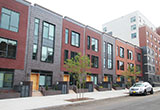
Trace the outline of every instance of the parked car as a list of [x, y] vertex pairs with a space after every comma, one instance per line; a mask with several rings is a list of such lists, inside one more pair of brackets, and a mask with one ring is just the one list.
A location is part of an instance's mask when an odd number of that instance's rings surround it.
[[132, 95], [139, 95], [137, 94], [143, 95], [147, 95], [147, 93], [153, 94], [153, 88], [151, 84], [147, 82], [139, 82], [135, 83], [131, 88], [130, 86], [129, 93], [130, 97]]

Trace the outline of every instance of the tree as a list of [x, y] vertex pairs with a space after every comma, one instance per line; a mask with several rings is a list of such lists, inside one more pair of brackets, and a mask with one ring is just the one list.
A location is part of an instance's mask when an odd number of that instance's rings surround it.
[[[78, 53], [74, 58], [68, 59], [65, 61], [65, 65], [64, 66], [69, 73], [70, 74], [72, 74], [74, 79], [76, 80], [76, 86], [79, 90], [80, 89], [79, 97], [80, 99], [82, 95], [83, 98], [82, 89], [81, 90], [82, 86], [84, 89], [84, 85], [86, 82], [86, 74], [89, 73], [89, 69], [92, 67], [90, 67], [91, 63], [90, 65], [90, 60], [87, 55], [82, 56], [81, 53]], [[78, 94], [77, 97], [78, 99]]]
[[[127, 86], [130, 87], [134, 81], [135, 83], [136, 81], [137, 76], [141, 73], [141, 71], [138, 67], [134, 67], [128, 66], [127, 70], [123, 72], [122, 73], [123, 76], [125, 77]], [[132, 83], [132, 81], [133, 81], [133, 82]]]

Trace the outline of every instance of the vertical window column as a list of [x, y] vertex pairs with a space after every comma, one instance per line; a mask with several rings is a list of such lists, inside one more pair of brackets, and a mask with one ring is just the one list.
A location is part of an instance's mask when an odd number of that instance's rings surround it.
[[33, 49], [32, 55], [32, 59], [36, 60], [37, 59], [38, 47], [38, 40], [39, 36], [38, 38], [39, 34], [39, 21], [40, 23], [39, 19], [35, 18], [34, 24], [35, 22], [34, 27], [34, 38], [33, 43], [33, 47], [32, 51]]

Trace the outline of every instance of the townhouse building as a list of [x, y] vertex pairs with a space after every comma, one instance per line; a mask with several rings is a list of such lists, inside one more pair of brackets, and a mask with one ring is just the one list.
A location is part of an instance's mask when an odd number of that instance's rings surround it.
[[[25, 72], [26, 72], [25, 68], [26, 64], [26, 54], [27, 56], [26, 49], [26, 44], [28, 33], [27, 35], [28, 29], [29, 9], [29, 7], [30, 3], [25, 1], [15, 0], [16, 1], [10, 0], [1, 0], [0, 3], [0, 93], [2, 93], [2, 95], [0, 95], [0, 97], [2, 96], [3, 98], [3, 92], [14, 92], [13, 88], [21, 82], [21, 81], [26, 80], [26, 76]], [[14, 96], [9, 96], [12, 97]]]
[[28, 29], [29, 31], [27, 45], [27, 58], [26, 63], [27, 63], [25, 68], [28, 82], [29, 81], [33, 81], [33, 90], [39, 90], [40, 85], [41, 86], [48, 86], [50, 87], [58, 81], [62, 80], [61, 76], [62, 74], [60, 70], [61, 55], [61, 51], [62, 31], [62, 24], [63, 16], [59, 14], [49, 10], [37, 4], [32, 5], [31, 4], [30, 9], [29, 27]]
[[70, 83], [70, 85], [72, 85], [76, 83], [75, 79], [67, 72], [64, 66], [64, 61], [69, 58], [73, 58], [75, 56], [79, 53], [81, 53], [81, 55], [87, 55], [91, 61], [92, 65], [90, 70], [90, 74], [87, 74], [86, 79], [88, 81], [92, 81], [95, 83], [93, 84], [98, 84], [98, 81], [100, 81], [101, 67], [101, 36], [100, 31], [94, 29], [94, 28], [87, 26], [72, 19], [68, 17], [64, 17], [63, 22], [62, 40], [61, 63], [61, 71], [65, 72], [64, 73], [63, 77], [63, 81], [69, 81]]
[[[116, 51], [115, 49], [116, 55], [116, 73], [117, 77], [116, 82], [119, 82], [120, 84], [124, 84], [120, 86], [124, 86], [125, 79], [124, 78], [122, 74], [125, 71], [127, 71], [128, 67], [132, 67], [137, 68], [137, 72], [138, 71], [140, 71], [139, 78], [136, 79], [138, 80], [142, 80], [142, 75], [143, 77], [142, 72], [142, 52], [141, 48], [138, 47], [134, 45], [124, 41], [118, 38], [117, 37], [115, 43]], [[136, 69], [134, 70], [135, 72], [136, 70]]]
[[103, 54], [101, 54], [102, 58], [102, 77], [104, 82], [115, 83], [116, 81], [116, 65], [115, 50], [115, 37], [112, 36], [105, 33], [103, 33], [102, 36], [102, 40], [103, 42], [101, 43], [102, 47], [103, 48], [101, 53]]

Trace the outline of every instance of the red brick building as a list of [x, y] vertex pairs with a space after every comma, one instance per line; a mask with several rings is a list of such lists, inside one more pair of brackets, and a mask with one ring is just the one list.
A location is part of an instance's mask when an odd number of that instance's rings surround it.
[[14, 86], [19, 84], [19, 82], [25, 79], [25, 74], [24, 70], [25, 62], [26, 46], [28, 21], [28, 6], [30, 3], [23, 1], [19, 2], [12, 0], [1, 0], [0, 3], [0, 91], [3, 91], [3, 89], [12, 89]]
[[143, 26], [139, 28], [139, 37], [140, 35], [139, 40], [140, 46], [143, 50], [143, 69], [145, 77], [144, 76], [145, 80], [149, 80], [149, 81], [154, 83], [155, 82], [160, 81], [160, 69], [159, 71], [160, 63], [160, 37], [157, 33], [159, 32], [157, 28], [157, 32], [153, 31], [153, 30], [146, 26]]
[[138, 47], [134, 45], [124, 41], [120, 39], [116, 39], [116, 51], [115, 49], [116, 53], [116, 70], [117, 78], [117, 82], [124, 82], [125, 79], [124, 78], [122, 75], [122, 72], [127, 71], [127, 70], [129, 66], [132, 67], [139, 68], [137, 69], [141, 71], [141, 72], [139, 76], [141, 77], [142, 75], [142, 50]]

